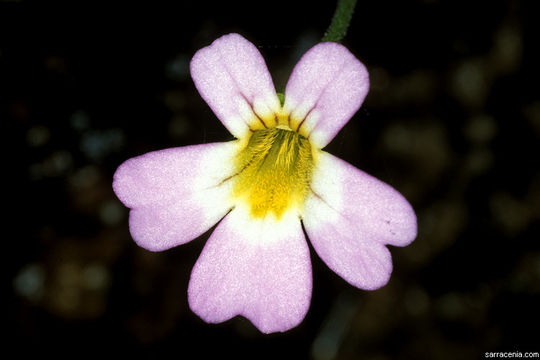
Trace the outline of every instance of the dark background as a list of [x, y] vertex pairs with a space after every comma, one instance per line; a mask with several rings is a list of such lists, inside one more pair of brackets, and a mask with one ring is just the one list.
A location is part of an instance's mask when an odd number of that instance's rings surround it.
[[3, 259], [8, 277], [7, 316], [3, 323], [17, 358], [51, 355], [58, 358], [106, 358], [114, 356], [139, 359], [187, 358], [314, 359], [482, 359], [486, 351], [540, 351], [539, 309], [540, 301], [540, 173], [539, 169], [540, 107], [537, 47], [539, 42], [535, 1], [360, 1], [344, 43], [369, 69], [372, 85], [363, 107], [326, 149], [395, 187], [409, 199], [418, 214], [419, 234], [415, 242], [406, 248], [391, 248], [395, 270], [387, 287], [372, 292], [356, 289], [332, 273], [312, 251], [314, 286], [311, 308], [300, 326], [284, 334], [261, 335], [247, 320], [238, 317], [220, 325], [207, 325], [189, 310], [186, 293], [190, 272], [211, 230], [193, 242], [158, 254], [136, 247], [128, 231], [127, 212], [111, 190], [112, 174], [122, 161], [155, 149], [232, 139], [198, 94], [189, 75], [189, 62], [194, 52], [226, 33], [238, 32], [258, 46], [266, 60], [278, 90], [282, 90], [293, 67], [303, 53], [320, 40], [334, 12], [334, 2], [255, 1], [248, 3], [225, 1], [218, 3], [204, 1], [114, 6], [107, 2], [51, 2], [5, 1], [0, 3], [0, 81], [4, 143], [4, 244]]

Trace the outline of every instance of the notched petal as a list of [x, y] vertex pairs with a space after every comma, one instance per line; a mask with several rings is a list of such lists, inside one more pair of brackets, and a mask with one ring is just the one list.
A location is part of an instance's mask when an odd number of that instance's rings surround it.
[[238, 147], [236, 142], [223, 143], [207, 144], [169, 149], [153, 152], [128, 160], [118, 168], [114, 176], [113, 189], [121, 201], [130, 209], [130, 231], [136, 243], [142, 247], [152, 251], [161, 251], [194, 239], [206, 231], [224, 216], [232, 206], [230, 199], [230, 186], [220, 182], [233, 171], [232, 158]]
[[226, 216], [213, 233], [193, 269], [188, 290], [190, 308], [204, 320], [211, 323], [223, 322], [237, 315], [247, 317], [262, 333], [281, 332], [286, 331], [298, 325], [303, 319], [309, 307], [312, 287], [311, 266], [308, 248], [297, 216], [285, 215], [279, 222], [270, 216], [263, 220], [250, 218], [249, 210], [239, 206]]
[[325, 152], [320, 152], [317, 169], [313, 177], [311, 186], [312, 196], [307, 198], [303, 219], [307, 234], [316, 251], [329, 267], [353, 285], [366, 289], [375, 289], [384, 285], [389, 279], [392, 269], [391, 256], [385, 245], [405, 246], [416, 238], [416, 217], [412, 208], [402, 195], [388, 185]]

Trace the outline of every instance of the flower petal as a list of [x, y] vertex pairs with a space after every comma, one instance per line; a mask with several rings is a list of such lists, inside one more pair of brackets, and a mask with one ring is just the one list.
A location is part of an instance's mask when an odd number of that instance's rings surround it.
[[413, 241], [417, 232], [416, 215], [407, 200], [393, 188], [347, 163], [321, 150], [311, 184], [312, 193], [306, 201], [303, 217], [306, 232], [316, 251], [329, 267], [354, 286], [366, 289], [375, 289], [386, 284], [392, 271], [391, 256], [385, 244], [404, 246]]
[[199, 236], [220, 220], [232, 206], [230, 199], [230, 190], [228, 182], [221, 184], [222, 180], [231, 175], [233, 170], [232, 158], [237, 150], [237, 141], [232, 142], [208, 144], [174, 148], [152, 152], [128, 160], [119, 167], [114, 175], [113, 188], [119, 199], [128, 207], [132, 209], [130, 213], [130, 231], [138, 245], [152, 251], [160, 251], [189, 241]]
[[240, 35], [232, 33], [221, 37], [214, 41], [211, 45], [201, 49], [194, 55], [190, 65], [190, 69], [193, 80], [199, 92], [217, 116], [229, 131], [238, 138], [242, 137], [252, 128], [265, 127], [272, 124], [263, 124], [265, 120], [274, 122], [274, 113], [278, 111], [280, 106], [271, 77], [262, 56], [255, 46]]
[[366, 69], [362, 63], [358, 60], [342, 45], [332, 42], [318, 43], [303, 56], [295, 67], [286, 86], [284, 110], [291, 115], [291, 124], [294, 130], [300, 128], [300, 132], [309, 136], [311, 142], [318, 148], [322, 148], [328, 144], [360, 107], [369, 89], [369, 77]]
[[309, 252], [297, 215], [286, 214], [278, 221], [269, 217], [263, 220], [252, 219], [247, 210], [237, 206], [218, 226], [208, 241], [192, 272], [188, 292], [189, 303], [192, 310], [208, 323], [219, 323], [238, 315], [246, 317], [263, 333], [282, 332], [297, 326], [303, 319], [309, 307], [312, 285], [311, 266]]

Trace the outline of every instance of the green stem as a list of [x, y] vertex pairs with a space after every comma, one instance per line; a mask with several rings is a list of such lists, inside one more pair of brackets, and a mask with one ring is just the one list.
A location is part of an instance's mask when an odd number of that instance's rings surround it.
[[353, 14], [354, 8], [356, 4], [357, 0], [338, 0], [335, 12], [332, 19], [331, 23], [327, 30], [322, 39], [323, 43], [325, 41], [339, 42], [343, 39], [347, 32], [348, 27]]

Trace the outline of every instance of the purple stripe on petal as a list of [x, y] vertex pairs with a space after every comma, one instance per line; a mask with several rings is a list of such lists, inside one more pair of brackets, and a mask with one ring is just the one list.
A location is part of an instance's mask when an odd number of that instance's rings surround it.
[[231, 133], [238, 138], [243, 137], [248, 131], [254, 120], [258, 121], [255, 114], [262, 118], [273, 115], [280, 107], [272, 80], [262, 56], [255, 46], [240, 35], [232, 33], [221, 37], [208, 46], [199, 50], [194, 56], [191, 62], [190, 69], [193, 80], [199, 92], [220, 120]]
[[220, 223], [208, 241], [192, 272], [188, 293], [189, 303], [192, 310], [204, 320], [211, 323], [223, 322], [237, 315], [241, 315], [249, 319], [261, 331], [265, 333], [286, 331], [298, 325], [304, 317], [309, 307], [312, 288], [311, 266], [308, 246], [305, 240], [298, 217], [294, 215], [285, 215], [279, 222], [268, 218], [261, 220], [252, 219], [245, 209], [237, 207]]
[[295, 131], [300, 124], [304, 134], [308, 134], [313, 144], [319, 148], [326, 146], [360, 107], [369, 89], [369, 76], [363, 64], [358, 60], [342, 45], [331, 42], [318, 44], [309, 50], [296, 65], [286, 86], [284, 110], [291, 113], [291, 117], [296, 121]]

